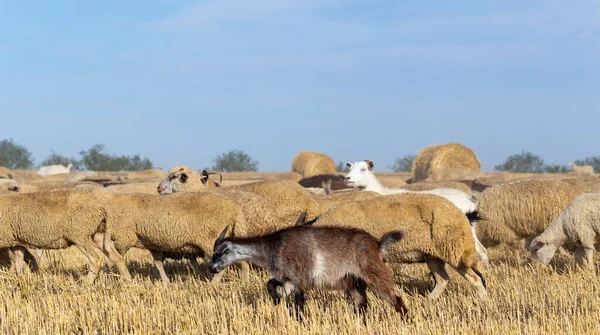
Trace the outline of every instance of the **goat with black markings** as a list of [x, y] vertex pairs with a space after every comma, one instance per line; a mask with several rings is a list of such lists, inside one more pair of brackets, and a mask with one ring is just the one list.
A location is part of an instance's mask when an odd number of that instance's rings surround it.
[[366, 288], [368, 287], [378, 296], [393, 305], [396, 311], [406, 314], [407, 310], [402, 300], [394, 291], [395, 285], [391, 269], [383, 261], [383, 253], [386, 246], [403, 238], [403, 232], [393, 231], [386, 234], [379, 240], [366, 232], [357, 228], [296, 226], [288, 228], [263, 236], [240, 238], [225, 238], [227, 226], [215, 242], [213, 257], [210, 264], [211, 272], [218, 273], [235, 263], [245, 261], [253, 263], [266, 269], [274, 278], [267, 283], [267, 289], [276, 304], [294, 291], [294, 301], [298, 310], [303, 310], [305, 300], [303, 291], [312, 287], [337, 290], [343, 290], [354, 298], [358, 311], [363, 312], [367, 306]]

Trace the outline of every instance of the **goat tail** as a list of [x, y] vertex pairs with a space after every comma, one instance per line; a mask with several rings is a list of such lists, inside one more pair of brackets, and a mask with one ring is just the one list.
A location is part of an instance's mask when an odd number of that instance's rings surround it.
[[405, 234], [401, 231], [392, 231], [383, 235], [379, 242], [379, 247], [383, 252], [388, 245], [393, 243], [398, 242], [403, 239], [404, 235]]
[[468, 212], [465, 214], [468, 219], [471, 226], [474, 226], [475, 223], [479, 221], [486, 220], [486, 218], [482, 216], [479, 210], [477, 209], [474, 210], [469, 212]]

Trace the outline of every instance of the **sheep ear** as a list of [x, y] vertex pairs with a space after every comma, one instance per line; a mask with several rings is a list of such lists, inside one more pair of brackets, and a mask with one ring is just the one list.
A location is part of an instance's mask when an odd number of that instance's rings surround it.
[[189, 176], [185, 173], [183, 173], [179, 176], [181, 177], [179, 178], [182, 183], [187, 183], [188, 177]]
[[366, 162], [368, 166], [370, 171], [373, 171], [374, 166], [374, 162], [371, 160], [365, 160], [365, 162]]
[[346, 166], [350, 168], [352, 168], [353, 164], [349, 162], [346, 162]]

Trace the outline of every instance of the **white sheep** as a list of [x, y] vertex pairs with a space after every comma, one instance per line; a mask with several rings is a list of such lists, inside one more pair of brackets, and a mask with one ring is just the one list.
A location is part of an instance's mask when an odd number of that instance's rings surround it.
[[575, 254], [578, 263], [589, 268], [593, 268], [593, 257], [594, 249], [600, 249], [600, 193], [589, 193], [577, 196], [572, 202], [546, 229], [541, 235], [533, 239], [530, 248], [533, 258], [541, 263], [548, 264], [559, 247], [564, 246], [568, 249], [576, 249]]
[[593, 166], [585, 165], [579, 166], [574, 163], [575, 162], [570, 162], [569, 165], [573, 171], [574, 172], [578, 174], [587, 175], [592, 175], [594, 174], [594, 170]]
[[[460, 209], [466, 214], [475, 211], [478, 205], [476, 198], [456, 189], [450, 188], [444, 188], [422, 191], [414, 191], [403, 189], [393, 189], [384, 187], [379, 181], [373, 173], [374, 163], [372, 160], [364, 160], [353, 163], [347, 162], [346, 164], [351, 170], [346, 176], [346, 185], [361, 189], [365, 191], [372, 191], [383, 195], [403, 193], [430, 194], [444, 197]], [[483, 262], [487, 262], [488, 258], [485, 247], [481, 243], [476, 236], [474, 223], [470, 226], [475, 242], [476, 252]]]
[[66, 167], [62, 165], [56, 165], [44, 166], [40, 167], [37, 173], [39, 175], [43, 177], [59, 174], [68, 174], [73, 166], [73, 164], [69, 163], [67, 167]]

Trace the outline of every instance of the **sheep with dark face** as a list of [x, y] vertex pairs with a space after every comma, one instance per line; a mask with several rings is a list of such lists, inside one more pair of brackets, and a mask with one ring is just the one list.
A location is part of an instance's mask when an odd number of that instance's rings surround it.
[[213, 273], [218, 273], [229, 266], [241, 261], [251, 262], [266, 269], [274, 278], [267, 283], [267, 288], [275, 304], [293, 292], [297, 307], [302, 310], [305, 302], [304, 291], [313, 287], [347, 291], [354, 299], [359, 311], [363, 312], [367, 305], [366, 287], [368, 287], [377, 295], [394, 306], [397, 312], [406, 313], [406, 308], [400, 297], [394, 293], [395, 284], [391, 270], [383, 262], [382, 252], [387, 245], [402, 240], [403, 233], [396, 231], [387, 233], [379, 240], [362, 230], [354, 228], [298, 226], [284, 229], [264, 236], [241, 238], [225, 238], [227, 228], [224, 229], [214, 245], [213, 257], [209, 266]]
[[[217, 172], [206, 170], [204, 170], [199, 174], [186, 166], [180, 165], [176, 165], [169, 169], [167, 177], [158, 185], [157, 190], [159, 194], [169, 194], [179, 192], [194, 191], [198, 191], [205, 188], [209, 188], [220, 187], [222, 180], [222, 175]], [[216, 182], [209, 178], [209, 176], [215, 174], [219, 176], [219, 181]]]

